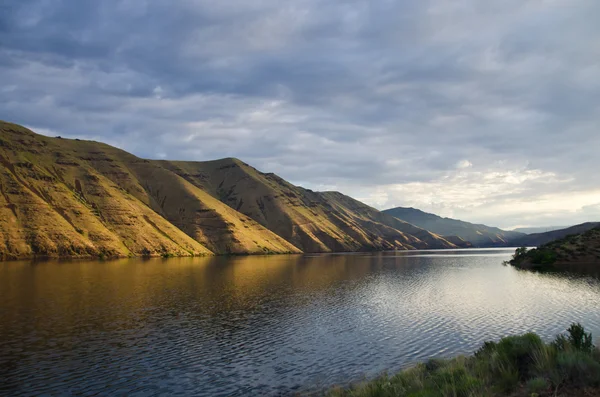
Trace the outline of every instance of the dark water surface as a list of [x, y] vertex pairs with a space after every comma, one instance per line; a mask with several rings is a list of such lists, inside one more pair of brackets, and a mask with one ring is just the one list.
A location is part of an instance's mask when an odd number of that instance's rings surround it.
[[432, 356], [451, 356], [474, 351], [483, 341], [532, 330], [548, 338], [563, 330], [573, 321], [580, 321], [598, 337], [600, 333], [600, 284], [597, 279], [522, 272], [500, 265], [514, 250], [443, 251], [335, 255], [125, 260], [102, 262], [52, 262], [40, 263], [12, 262], [0, 264], [0, 395], [211, 395], [273, 395], [322, 390], [333, 384], [344, 384], [388, 370], [393, 371]]

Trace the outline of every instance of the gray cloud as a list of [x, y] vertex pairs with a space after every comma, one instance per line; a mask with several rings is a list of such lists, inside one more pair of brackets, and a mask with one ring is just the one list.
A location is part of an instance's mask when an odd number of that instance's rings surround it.
[[[233, 156], [308, 187], [339, 189], [379, 207], [410, 205], [455, 214], [466, 219], [492, 222], [501, 226], [568, 223], [569, 213], [574, 221], [593, 215], [597, 186], [600, 108], [600, 26], [597, 22], [600, 4], [595, 0], [493, 1], [462, 1], [316, 0], [282, 1], [135, 0], [73, 1], [59, 0], [9, 0], [0, 5], [0, 117], [51, 134], [84, 137], [105, 141], [144, 157], [201, 160]], [[546, 196], [554, 204], [542, 211], [525, 205]], [[457, 184], [474, 199], [455, 194]], [[511, 211], [510, 205], [528, 210]], [[471, 167], [456, 168], [461, 161]]]

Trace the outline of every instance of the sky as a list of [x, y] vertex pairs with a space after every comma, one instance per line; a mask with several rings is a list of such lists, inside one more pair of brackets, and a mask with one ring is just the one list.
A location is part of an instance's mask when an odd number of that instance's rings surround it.
[[22, 124], [41, 134], [103, 141], [145, 158], [198, 161], [234, 156], [265, 172], [274, 172], [293, 183], [315, 190], [338, 190], [380, 209], [407, 205], [440, 215], [502, 227], [568, 225], [600, 219], [600, 2], [596, 0], [70, 0], [3, 0], [0, 4], [0, 119]]

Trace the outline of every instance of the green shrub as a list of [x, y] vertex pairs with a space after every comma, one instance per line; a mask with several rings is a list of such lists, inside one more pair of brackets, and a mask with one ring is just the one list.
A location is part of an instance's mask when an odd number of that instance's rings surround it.
[[592, 337], [591, 333], [586, 333], [584, 327], [579, 323], [573, 323], [567, 331], [569, 335], [568, 336], [568, 340], [571, 345], [577, 350], [590, 353], [593, 351], [594, 347], [592, 343]]
[[525, 380], [532, 376], [534, 371], [534, 358], [538, 351], [544, 347], [544, 344], [537, 334], [530, 333], [520, 336], [512, 336], [503, 338], [498, 342], [485, 342], [483, 346], [475, 353], [475, 360], [472, 366], [475, 373], [481, 378], [491, 379], [497, 383], [497, 388], [504, 392], [509, 392], [517, 387], [520, 380]]
[[496, 377], [496, 388], [505, 393], [509, 393], [516, 389], [519, 383], [519, 374], [518, 370], [511, 366], [507, 365], [508, 366], [499, 366]]
[[561, 334], [559, 334], [551, 344], [557, 351], [563, 351], [568, 350], [572, 347], [571, 346], [567, 337]]
[[557, 349], [552, 345], [542, 345], [541, 347], [533, 352], [533, 371], [537, 376], [543, 375], [547, 375], [556, 368], [556, 363]]
[[423, 389], [425, 386], [425, 380], [427, 372], [424, 365], [419, 365], [415, 367], [402, 372], [401, 372], [392, 378], [392, 382], [396, 383], [402, 386], [403, 389], [407, 391], [415, 391]]
[[557, 365], [558, 369], [565, 379], [578, 386], [600, 386], [600, 363], [594, 360], [594, 358], [588, 353], [581, 351], [566, 351], [564, 352], [559, 352], [557, 356]]
[[485, 342], [472, 357], [459, 357], [449, 360], [433, 359], [390, 377], [384, 376], [349, 390], [339, 389], [332, 391], [329, 395], [364, 397], [478, 397], [494, 395], [510, 395], [525, 388], [530, 396], [544, 396], [564, 390], [571, 391], [591, 387], [600, 387], [600, 350], [593, 347], [590, 334], [579, 324], [572, 324], [565, 335], [560, 335], [550, 344], [544, 344], [538, 335], [532, 333], [516, 336], [506, 337], [497, 342]]
[[427, 371], [434, 371], [447, 365], [448, 361], [443, 359], [435, 358], [431, 358], [424, 364]]
[[477, 350], [473, 355], [477, 358], [486, 358], [490, 355], [496, 351], [497, 346], [496, 342], [490, 341], [485, 341], [482, 346], [482, 347]]
[[430, 388], [438, 391], [440, 396], [464, 397], [468, 397], [483, 386], [482, 382], [469, 374], [466, 368], [460, 364], [457, 365], [443, 368], [438, 370], [432, 374], [429, 380]]
[[518, 260], [525, 257], [527, 255], [528, 251], [527, 247], [520, 247], [519, 249], [518, 247], [513, 255], [513, 260]]
[[551, 344], [559, 351], [566, 351], [575, 350], [593, 354], [595, 347], [592, 342], [592, 337], [591, 333], [586, 333], [584, 327], [578, 323], [573, 323], [567, 330], [567, 335], [559, 334]]
[[517, 371], [519, 378], [524, 379], [529, 378], [533, 360], [534, 352], [540, 349], [543, 343], [540, 337], [532, 332], [521, 336], [514, 336], [502, 338], [495, 348], [501, 360], [505, 362], [506, 365]]
[[549, 385], [546, 379], [542, 377], [538, 377], [531, 379], [527, 382], [526, 386], [529, 394], [539, 394], [549, 389]]
[[555, 252], [547, 249], [540, 248], [529, 251], [529, 255], [533, 264], [540, 265], [550, 265], [556, 263], [557, 256]]

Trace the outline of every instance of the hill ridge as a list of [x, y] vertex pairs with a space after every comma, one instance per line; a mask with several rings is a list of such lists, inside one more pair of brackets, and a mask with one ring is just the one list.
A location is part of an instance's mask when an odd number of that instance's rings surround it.
[[441, 235], [458, 237], [472, 244], [477, 247], [484, 247], [505, 246], [510, 245], [512, 240], [523, 236], [525, 234], [511, 231], [506, 231], [496, 227], [473, 223], [446, 217], [443, 217], [410, 207], [396, 207], [389, 209], [383, 210], [383, 212], [425, 229]]
[[525, 247], [518, 248], [513, 257], [508, 263], [518, 268], [542, 270], [565, 270], [588, 273], [591, 271], [597, 273], [599, 269], [600, 261], [600, 223], [595, 223], [589, 222], [584, 224], [569, 228], [571, 231], [576, 230], [580, 230], [579, 232], [565, 235], [561, 237], [547, 242], [534, 249], [529, 250]]
[[44, 136], [16, 124], [0, 121], [0, 258], [9, 259], [38, 256], [99, 257], [322, 252], [428, 248], [452, 248], [456, 246], [442, 237], [391, 217], [340, 193], [318, 193], [292, 184], [273, 173], [264, 173], [235, 157], [201, 162], [191, 162], [143, 159], [125, 151], [100, 142]]
[[540, 233], [534, 233], [526, 235], [518, 239], [512, 241], [513, 244], [520, 247], [525, 246], [538, 246], [546, 244], [558, 239], [564, 238], [569, 235], [579, 234], [600, 226], [600, 222], [586, 222], [581, 224], [576, 225], [561, 229]]

